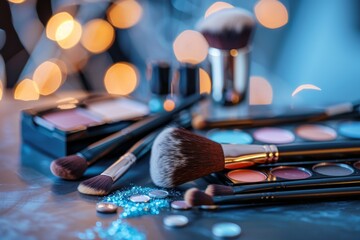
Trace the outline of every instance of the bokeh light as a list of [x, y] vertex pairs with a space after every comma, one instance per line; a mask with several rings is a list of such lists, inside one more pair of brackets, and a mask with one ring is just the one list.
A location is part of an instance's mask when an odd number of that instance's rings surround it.
[[[59, 28], [62, 24], [67, 22], [69, 21], [73, 21], [73, 18], [69, 13], [65, 12], [61, 12], [52, 16], [49, 20], [46, 26], [46, 36], [50, 39], [55, 41], [57, 40], [56, 36]], [[71, 33], [70, 31], [69, 35]]]
[[141, 6], [137, 1], [133, 0], [121, 0], [116, 2], [108, 9], [107, 16], [110, 23], [116, 27], [122, 29], [130, 28], [131, 27], [138, 23], [142, 16], [143, 10]]
[[107, 71], [104, 78], [104, 84], [106, 89], [108, 93], [112, 94], [123, 95], [127, 95], [133, 92], [137, 86], [138, 80], [138, 71], [135, 66], [129, 63], [121, 62], [122, 63], [117, 63], [111, 66]]
[[27, 78], [23, 80], [16, 86], [14, 93], [14, 98], [18, 100], [27, 101], [38, 100], [39, 98], [39, 92], [38, 88], [36, 84], [33, 80]]
[[249, 93], [249, 104], [252, 105], [267, 105], [272, 103], [273, 97], [273, 92], [272, 87], [268, 80], [262, 77], [258, 76], [252, 76], [251, 78], [250, 76]]
[[171, 99], [166, 99], [164, 102], [163, 106], [165, 111], [171, 112], [170, 111], [174, 110], [175, 106], [176, 106], [174, 101]]
[[203, 61], [204, 61], [207, 56], [209, 46], [206, 40], [201, 33], [191, 30], [186, 30], [180, 33], [173, 43], [173, 47], [174, 53], [178, 61], [183, 63], [198, 64]]
[[300, 92], [304, 90], [314, 90], [321, 91], [321, 88], [318, 87], [312, 84], [305, 84], [298, 86], [292, 93], [292, 97], [293, 97], [299, 93]]
[[107, 21], [100, 19], [95, 19], [90, 21], [84, 26], [82, 35], [81, 40], [82, 45], [89, 51], [93, 53], [99, 53], [103, 52], [108, 49], [111, 45], [113, 43], [114, 39], [115, 32], [112, 26]]
[[7, 0], [11, 3], [20, 4], [25, 2], [27, 0]]
[[206, 10], [205, 14], [205, 18], [206, 18], [212, 14], [216, 12], [221, 10], [230, 8], [234, 8], [234, 6], [228, 3], [219, 1], [220, 2], [216, 2], [213, 4]]
[[36, 68], [33, 75], [33, 81], [37, 84], [39, 92], [42, 95], [48, 95], [53, 93], [60, 87], [62, 83], [62, 79], [63, 75], [59, 65], [52, 61], [45, 61]]
[[209, 75], [204, 69], [200, 68], [199, 69], [200, 90], [200, 93], [208, 93], [208, 95], [211, 91], [211, 79]]
[[288, 13], [286, 8], [280, 1], [276, 0], [260, 0], [255, 6], [255, 15], [257, 19], [263, 26], [267, 28], [274, 29], [279, 28], [285, 25], [288, 21]]
[[58, 29], [56, 31], [55, 38], [60, 47], [64, 49], [68, 49], [73, 47], [80, 41], [82, 33], [82, 27], [80, 23], [78, 21], [74, 20], [68, 20], [59, 25]]

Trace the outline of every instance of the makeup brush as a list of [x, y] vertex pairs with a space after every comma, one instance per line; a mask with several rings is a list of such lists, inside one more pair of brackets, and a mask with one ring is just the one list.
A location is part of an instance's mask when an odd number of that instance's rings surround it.
[[[124, 175], [129, 168], [139, 159], [140, 159], [150, 151], [152, 144], [154, 140], [161, 130], [159, 130], [150, 134], [136, 143], [123, 155], [115, 162], [102, 173], [99, 175], [86, 180], [80, 183], [77, 190], [81, 193], [89, 195], [96, 195], [100, 196], [109, 194], [111, 190], [113, 185], [120, 177]], [[186, 128], [190, 127], [191, 117], [190, 115], [186, 115], [182, 120], [181, 117], [171, 124], [173, 126], [180, 126]]]
[[255, 184], [250, 184], [239, 186], [232, 187], [230, 186], [215, 184], [211, 184], [206, 187], [205, 193], [211, 196], [218, 196], [231, 195], [243, 193], [254, 192], [262, 192], [268, 190], [272, 190], [281, 191], [291, 189], [296, 189], [301, 188], [301, 189], [333, 187], [340, 186], [360, 185], [360, 176], [347, 176], [349, 177], [326, 178], [316, 179], [298, 180], [294, 180], [286, 182], [270, 182]]
[[360, 156], [360, 141], [332, 142], [317, 142], [274, 146], [276, 145], [252, 145], [220, 144], [186, 130], [175, 128], [167, 128], [158, 135], [153, 144], [150, 165], [150, 174], [152, 179], [155, 184], [161, 187], [173, 187], [225, 169], [229, 169], [247, 167], [257, 164], [262, 164], [297, 161], [302, 158], [330, 159], [354, 156]]
[[241, 194], [229, 196], [217, 196], [213, 197], [201, 191], [196, 188], [192, 188], [186, 191], [184, 198], [187, 204], [191, 206], [214, 205], [242, 204], [251, 203], [278, 202], [285, 202], [294, 201], [324, 199], [332, 198], [334, 199], [339, 198], [359, 196], [360, 194], [360, 186], [355, 186], [353, 187], [325, 188], [318, 189], [298, 190], [274, 192], [253, 193]]
[[197, 30], [201, 32], [209, 44], [209, 60], [211, 64], [212, 92], [212, 97], [214, 101], [225, 105], [231, 105], [240, 103], [244, 98], [248, 83], [249, 73], [249, 47], [251, 39], [256, 23], [252, 14], [244, 9], [236, 8], [227, 9], [221, 10], [200, 21], [197, 26]]
[[351, 113], [358, 111], [360, 101], [354, 101], [356, 102], [343, 103], [329, 106], [320, 111], [316, 113], [311, 113], [295, 115], [285, 115], [268, 118], [264, 117], [260, 118], [254, 118], [232, 119], [217, 119], [207, 118], [201, 115], [198, 115], [193, 118], [192, 124], [193, 128], [198, 129], [218, 128], [235, 127], [239, 128], [258, 127], [274, 125], [287, 124], [301, 122], [314, 122], [326, 120], [331, 119], [342, 116], [346, 116]]
[[64, 179], [73, 180], [80, 178], [88, 167], [89, 166], [105, 155], [121, 145], [130, 141], [134, 141], [140, 138], [154, 130], [170, 122], [177, 114], [203, 99], [206, 95], [193, 95], [183, 100], [172, 112], [164, 112], [152, 117], [147, 118], [139, 121], [120, 131], [92, 144], [76, 154], [60, 158], [52, 162], [50, 167], [53, 174]]

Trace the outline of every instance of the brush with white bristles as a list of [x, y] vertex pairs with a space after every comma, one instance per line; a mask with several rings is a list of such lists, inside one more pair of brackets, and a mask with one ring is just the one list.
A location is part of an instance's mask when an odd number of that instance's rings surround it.
[[256, 23], [252, 14], [244, 9], [236, 8], [231, 8], [218, 11], [212, 14], [199, 22], [196, 29], [201, 32], [209, 44], [209, 60], [211, 64], [212, 92], [212, 96], [214, 101], [227, 105], [238, 104], [244, 99], [248, 83], [249, 73], [249, 47]]
[[328, 142], [321, 142], [281, 145], [277, 146], [273, 145], [220, 144], [186, 130], [177, 128], [167, 128], [158, 135], [153, 144], [150, 162], [150, 175], [154, 183], [160, 187], [173, 187], [222, 170], [246, 167], [258, 164], [298, 161], [303, 158], [330, 159], [346, 158], [360, 156], [360, 141]]

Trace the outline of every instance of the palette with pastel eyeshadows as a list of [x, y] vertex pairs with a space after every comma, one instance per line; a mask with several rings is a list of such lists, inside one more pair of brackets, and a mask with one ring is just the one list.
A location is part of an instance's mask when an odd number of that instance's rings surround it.
[[[306, 182], [310, 180], [319, 179], [327, 179], [331, 178], [334, 179], [338, 178], [343, 180], [343, 177], [354, 177], [349, 182], [354, 180], [355, 177], [358, 184], [360, 181], [360, 159], [349, 159], [345, 160], [336, 160], [304, 162], [281, 164], [279, 163], [271, 165], [260, 165], [255, 167], [244, 169], [227, 170], [213, 174], [217, 181], [226, 185], [234, 186], [260, 184], [276, 182], [286, 183], [290, 181], [303, 180], [303, 185], [306, 186]], [[211, 178], [213, 181], [215, 178]]]
[[61, 101], [56, 105], [44, 108], [31, 109], [22, 111], [21, 118], [21, 127], [22, 141], [27, 144], [54, 157], [60, 157], [75, 153], [96, 141], [124, 128], [148, 115], [149, 111], [147, 104], [127, 97], [117, 97], [109, 95], [91, 95], [79, 100], [70, 99], [67, 101]]

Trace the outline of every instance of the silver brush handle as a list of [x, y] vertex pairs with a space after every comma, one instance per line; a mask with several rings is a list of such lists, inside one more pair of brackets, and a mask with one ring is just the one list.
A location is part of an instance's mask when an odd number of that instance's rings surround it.
[[103, 175], [108, 176], [112, 178], [114, 182], [126, 172], [132, 165], [137, 159], [135, 155], [131, 153], [126, 153], [121, 157], [113, 164], [100, 175]]
[[249, 76], [249, 52], [248, 48], [227, 50], [223, 50], [215, 48], [209, 48], [209, 60], [211, 64], [212, 92], [212, 97], [215, 102], [221, 103], [225, 105], [232, 105], [240, 103], [245, 97], [247, 86], [248, 88]]

